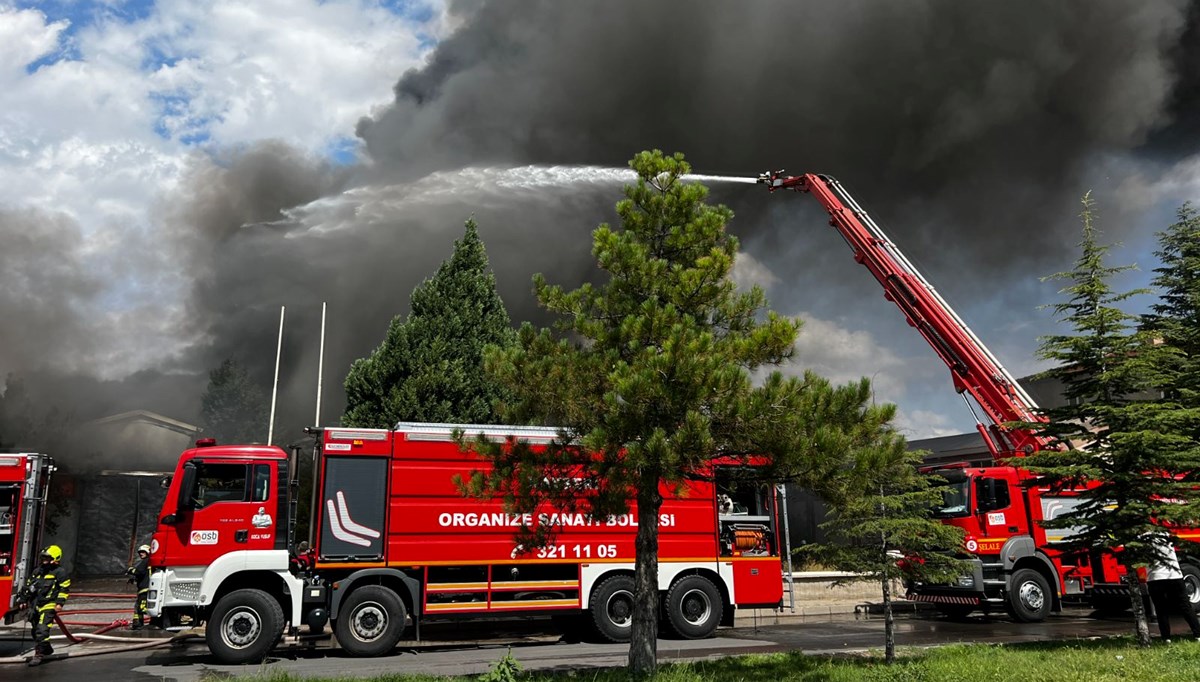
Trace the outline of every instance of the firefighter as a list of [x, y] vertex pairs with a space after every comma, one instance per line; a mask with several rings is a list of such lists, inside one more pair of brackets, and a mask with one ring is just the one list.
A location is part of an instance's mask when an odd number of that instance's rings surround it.
[[51, 625], [54, 621], [56, 610], [64, 605], [69, 593], [71, 581], [65, 568], [61, 566], [62, 550], [58, 545], [50, 545], [41, 552], [41, 564], [36, 569], [22, 593], [22, 603], [29, 611], [29, 620], [32, 626], [35, 645], [34, 654], [26, 663], [30, 666], [41, 665], [43, 657], [53, 654], [53, 649], [49, 641]]
[[134, 609], [134, 619], [131, 625], [131, 630], [139, 630], [143, 627], [147, 609], [147, 598], [149, 590], [149, 564], [150, 546], [142, 545], [137, 548], [138, 560], [126, 570], [129, 583], [136, 585], [137, 593]]

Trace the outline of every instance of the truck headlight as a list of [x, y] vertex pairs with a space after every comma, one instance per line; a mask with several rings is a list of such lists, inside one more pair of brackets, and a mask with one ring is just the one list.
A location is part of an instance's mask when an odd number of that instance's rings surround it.
[[963, 575], [958, 578], [958, 586], [966, 588], [971, 588], [975, 586], [975, 581], [973, 575]]

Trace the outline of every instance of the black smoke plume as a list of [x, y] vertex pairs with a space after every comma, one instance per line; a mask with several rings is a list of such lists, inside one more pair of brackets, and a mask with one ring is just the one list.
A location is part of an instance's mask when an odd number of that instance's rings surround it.
[[[272, 142], [216, 160], [198, 159], [188, 186], [162, 204], [163, 250], [188, 281], [182, 337], [191, 343], [159, 370], [194, 378], [231, 356], [270, 385], [280, 305], [288, 306], [279, 424], [290, 433], [312, 420], [320, 302], [330, 303], [322, 422], [334, 423], [343, 405], [339, 386], [351, 361], [377, 346], [392, 315], [406, 313], [410, 291], [445, 259], [466, 218], [475, 215], [512, 319], [542, 321], [529, 292], [529, 276], [537, 271], [568, 287], [593, 276], [587, 234], [599, 221], [612, 220], [618, 185], [467, 186], [453, 173], [462, 167], [580, 164], [619, 166], [642, 148], [683, 151], [697, 172], [749, 175], [786, 165], [791, 172], [824, 172], [840, 178], [1002, 356], [1027, 360], [1038, 334], [1036, 308], [1051, 294], [1036, 279], [1069, 263], [1077, 232], [1077, 200], [1085, 189], [1094, 188], [1104, 210], [1102, 225], [1115, 240], [1134, 225], [1107, 194], [1116, 171], [1145, 162], [1166, 163], [1194, 156], [1200, 95], [1195, 4], [1177, 1], [1086, 0], [980, 4], [951, 0], [733, 3], [714, 0], [508, 0], [454, 3], [461, 27], [434, 50], [427, 64], [398, 78], [391, 104], [361, 120], [357, 130], [366, 150], [362, 164], [340, 169]], [[783, 313], [805, 312], [884, 338], [895, 355], [929, 361], [901, 378], [949, 394], [944, 372], [914, 333], [900, 331], [901, 320], [828, 227], [813, 202], [740, 186], [714, 186], [714, 197], [732, 206], [744, 249], [778, 276], [771, 303]], [[41, 336], [61, 334], [60, 344], [88, 346], [87, 333], [71, 315], [72, 296], [87, 302], [93, 275], [49, 270], [31, 284], [56, 290], [41, 314], [34, 299], [0, 294], [0, 312], [31, 315]], [[47, 352], [33, 337], [9, 329], [0, 358], [19, 367]], [[443, 191], [402, 189], [436, 171], [447, 173]], [[68, 240], [69, 224], [53, 223], [43, 249]], [[848, 368], [868, 376], [879, 368]], [[917, 399], [911, 409], [934, 409]]]

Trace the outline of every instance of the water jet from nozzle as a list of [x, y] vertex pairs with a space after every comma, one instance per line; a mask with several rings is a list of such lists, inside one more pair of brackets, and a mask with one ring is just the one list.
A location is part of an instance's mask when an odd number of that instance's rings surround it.
[[694, 174], [686, 174], [680, 176], [681, 180], [696, 182], [723, 182], [749, 184], [758, 184], [760, 180], [756, 177], [730, 176], [716, 175]]

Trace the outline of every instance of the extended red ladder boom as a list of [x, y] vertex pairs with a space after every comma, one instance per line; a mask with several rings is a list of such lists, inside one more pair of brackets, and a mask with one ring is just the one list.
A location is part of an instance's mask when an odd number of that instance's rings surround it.
[[950, 369], [956, 392], [970, 394], [992, 423], [986, 427], [976, 416], [977, 426], [995, 460], [1028, 455], [1039, 450], [1052, 449], [1048, 440], [1030, 429], [1008, 426], [1013, 422], [1044, 422], [1045, 418], [1038, 414], [1036, 403], [880, 228], [834, 178], [825, 175], [809, 174], [788, 177], [779, 171], [763, 174], [759, 179], [772, 192], [783, 189], [809, 193], [821, 203], [831, 217], [830, 225], [836, 228], [849, 245], [857, 262], [864, 265], [884, 288], [885, 296], [899, 307], [910, 325], [917, 329]]

